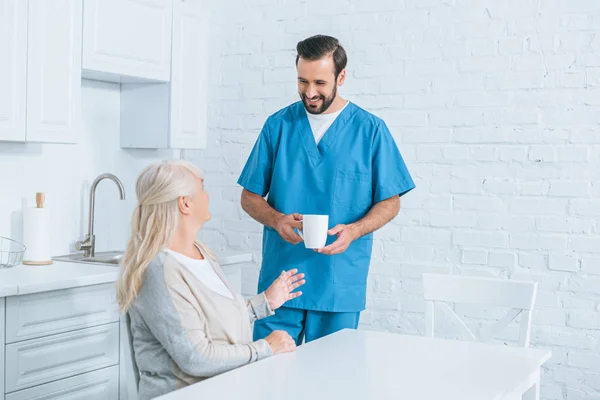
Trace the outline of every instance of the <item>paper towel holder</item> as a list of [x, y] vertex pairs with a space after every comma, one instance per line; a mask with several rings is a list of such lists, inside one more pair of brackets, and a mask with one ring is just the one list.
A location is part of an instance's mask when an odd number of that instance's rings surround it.
[[[50, 260], [42, 261], [28, 261], [26, 260], [22, 261], [23, 266], [24, 265], [39, 266], [45, 265], [49, 265], [53, 264], [53, 262], [50, 258]], [[36, 195], [36, 208], [43, 208], [45, 199], [45, 194], [42, 192], [37, 192]]]

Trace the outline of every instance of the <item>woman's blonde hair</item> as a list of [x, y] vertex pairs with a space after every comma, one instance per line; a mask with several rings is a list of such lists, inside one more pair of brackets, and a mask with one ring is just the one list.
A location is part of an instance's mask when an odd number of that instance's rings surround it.
[[131, 224], [131, 235], [123, 258], [121, 275], [118, 282], [117, 293], [117, 299], [122, 312], [127, 312], [141, 288], [146, 268], [161, 250], [168, 245], [178, 226], [179, 218], [178, 198], [182, 196], [193, 196], [197, 189], [197, 179], [202, 177], [201, 171], [191, 163], [181, 160], [170, 160], [152, 164], [145, 168], [138, 177], [136, 184], [136, 195], [138, 203], [133, 213]]

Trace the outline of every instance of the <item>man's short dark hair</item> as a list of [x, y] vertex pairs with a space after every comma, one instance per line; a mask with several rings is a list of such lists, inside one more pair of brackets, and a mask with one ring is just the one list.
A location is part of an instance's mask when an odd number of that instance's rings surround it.
[[319, 60], [331, 54], [333, 58], [335, 69], [334, 71], [336, 80], [342, 70], [346, 67], [347, 61], [347, 55], [344, 49], [336, 38], [324, 35], [315, 35], [301, 41], [297, 44], [297, 49], [296, 66], [300, 57], [309, 61]]

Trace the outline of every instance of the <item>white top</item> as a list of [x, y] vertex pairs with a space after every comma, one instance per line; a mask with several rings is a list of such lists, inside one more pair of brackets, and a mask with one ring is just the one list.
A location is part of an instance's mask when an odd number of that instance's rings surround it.
[[502, 400], [509, 392], [524, 393], [531, 378], [551, 356], [550, 350], [520, 348], [455, 340], [448, 340], [370, 331], [343, 330], [315, 341], [299, 346], [295, 353], [284, 353], [234, 370], [157, 398], [161, 400], [193, 400], [203, 398], [258, 400], [343, 399], [478, 400]]
[[[231, 292], [206, 259], [202, 260], [191, 258], [170, 249], [164, 249], [179, 261], [205, 285], [210, 289], [228, 298], [232, 299], [234, 298]], [[202, 255], [206, 258], [205, 254]]]
[[316, 141], [317, 145], [326, 132], [336, 119], [346, 107], [350, 103], [347, 101], [345, 105], [339, 110], [333, 113], [325, 114], [312, 114], [306, 111], [311, 128]]

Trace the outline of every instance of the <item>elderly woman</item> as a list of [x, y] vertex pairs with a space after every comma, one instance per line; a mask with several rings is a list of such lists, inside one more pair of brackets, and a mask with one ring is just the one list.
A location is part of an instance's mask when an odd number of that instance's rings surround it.
[[207, 193], [203, 190], [203, 179], [194, 165], [181, 161], [168, 161], [151, 165], [142, 172], [136, 183], [137, 206], [132, 217], [132, 233], [124, 256], [122, 273], [118, 283], [118, 300], [122, 311], [129, 313], [135, 360], [140, 373], [139, 400], [150, 399], [198, 381], [262, 359], [273, 354], [294, 351], [295, 343], [285, 331], [275, 331], [264, 339], [252, 341], [251, 323], [268, 316], [287, 301], [302, 294], [293, 291], [304, 283], [304, 276], [293, 270], [282, 273], [266, 291], [246, 301], [239, 294], [234, 292], [225, 278], [216, 258], [210, 251], [196, 240], [198, 232], [210, 218]]

